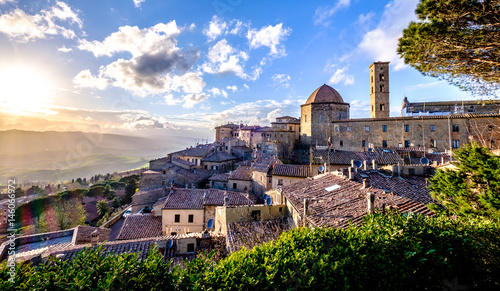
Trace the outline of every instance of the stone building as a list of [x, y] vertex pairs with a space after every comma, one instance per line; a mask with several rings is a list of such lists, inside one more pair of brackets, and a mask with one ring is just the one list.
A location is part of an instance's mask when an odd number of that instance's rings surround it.
[[389, 117], [389, 62], [375, 62], [370, 67], [370, 80], [371, 118], [349, 119], [349, 104], [344, 102], [339, 93], [329, 85], [323, 85], [313, 92], [304, 105], [301, 105], [301, 144], [326, 146], [330, 138], [332, 148], [350, 151], [367, 151], [377, 148], [417, 148], [432, 152], [441, 152], [458, 148], [462, 145], [475, 141], [494, 150], [500, 148], [500, 102], [496, 101], [486, 102], [482, 104], [477, 101], [447, 102], [410, 103], [407, 98], [403, 101], [402, 117]]

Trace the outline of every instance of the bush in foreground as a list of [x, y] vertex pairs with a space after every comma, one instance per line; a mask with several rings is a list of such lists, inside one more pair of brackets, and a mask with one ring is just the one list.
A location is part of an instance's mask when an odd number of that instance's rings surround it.
[[[345, 230], [326, 228], [306, 229], [295, 229], [282, 235], [280, 239], [249, 250], [243, 249], [216, 263], [206, 257], [201, 256], [191, 262], [186, 262], [183, 268], [170, 268], [169, 264], [162, 261], [160, 256], [154, 249], [146, 261], [137, 261], [136, 255], [100, 256], [97, 250], [84, 252], [71, 262], [55, 262], [34, 268], [25, 266], [18, 268], [17, 289], [42, 290], [46, 289], [87, 290], [116, 289], [141, 290], [147, 289], [208, 290], [228, 289], [237, 290], [292, 290], [296, 289], [339, 290], [368, 290], [380, 289], [385, 290], [456, 289], [481, 290], [500, 288], [500, 227], [496, 223], [479, 219], [462, 219], [452, 220], [446, 217], [430, 218], [418, 215], [395, 214], [369, 216], [361, 228], [351, 227]], [[13, 289], [4, 281], [0, 281], [0, 290]], [[5, 268], [1, 268], [0, 280], [8, 279]]]

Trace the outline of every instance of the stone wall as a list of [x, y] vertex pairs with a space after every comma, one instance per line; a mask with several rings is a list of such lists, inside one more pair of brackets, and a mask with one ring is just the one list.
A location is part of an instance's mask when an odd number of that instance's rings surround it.
[[166, 158], [158, 158], [160, 159], [151, 160], [150, 163], [149, 169], [151, 170], [158, 171], [164, 168], [168, 162], [168, 159]]
[[99, 227], [81, 226], [82, 225], [75, 227], [75, 230], [73, 236], [72, 242], [74, 245], [83, 244], [87, 244], [91, 242], [91, 235], [96, 229], [99, 235], [99, 243], [109, 240], [109, 235], [112, 229]]
[[161, 187], [162, 188], [158, 188], [147, 190], [143, 190], [139, 191], [132, 196], [132, 201], [133, 199], [132, 206], [132, 213], [135, 213], [139, 211], [143, 208], [147, 206], [151, 209], [153, 209], [153, 205], [155, 204], [158, 199], [165, 195], [166, 195], [165, 188]]

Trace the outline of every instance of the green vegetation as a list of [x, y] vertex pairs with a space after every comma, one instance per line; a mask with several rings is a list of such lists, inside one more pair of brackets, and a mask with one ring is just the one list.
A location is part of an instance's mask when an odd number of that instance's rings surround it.
[[493, 155], [487, 148], [474, 145], [466, 145], [454, 152], [454, 156], [457, 160], [457, 170], [438, 170], [436, 174], [429, 179], [431, 183], [429, 187], [432, 197], [438, 201], [444, 208], [435, 206], [431, 208], [436, 211], [443, 211], [453, 215], [473, 215], [486, 217], [500, 221], [500, 157]]
[[106, 199], [105, 201], [104, 199], [99, 201], [98, 201], [96, 206], [97, 208], [98, 213], [100, 217], [101, 217], [108, 213], [111, 209], [109, 206], [109, 204]]
[[500, 76], [498, 72], [500, 68], [500, 16], [500, 9], [497, 1], [485, 0], [444, 0], [440, 1], [430, 0], [421, 0], [416, 10], [420, 22], [411, 22], [403, 32], [403, 36], [399, 41], [398, 52], [404, 59], [405, 63], [409, 64], [424, 74], [444, 79], [464, 90], [479, 94], [492, 94], [496, 90], [500, 89]]
[[[185, 262], [183, 267], [170, 268], [169, 264], [162, 261], [158, 253], [154, 249], [145, 261], [137, 261], [136, 255], [117, 255], [99, 256], [99, 249], [80, 253], [72, 262], [59, 262], [55, 260], [37, 267], [18, 265], [16, 290], [72, 290], [81, 289], [92, 290], [115, 289], [142, 290], [145, 286], [152, 290], [174, 289], [179, 290], [217, 290], [221, 289], [242, 290], [297, 290], [305, 289], [328, 290], [420, 290], [424, 289], [439, 290], [446, 288], [489, 290], [500, 287], [500, 226], [492, 221], [478, 218], [468, 219], [451, 219], [445, 216], [431, 218], [419, 215], [404, 215], [397, 213], [379, 214], [367, 217], [364, 224], [359, 228], [352, 226], [345, 230], [329, 228], [302, 228], [283, 233], [280, 239], [249, 250], [243, 249], [216, 263], [209, 257], [201, 256], [190, 262]], [[0, 268], [0, 290], [14, 290], [13, 286], [7, 281], [8, 276], [4, 263]]]

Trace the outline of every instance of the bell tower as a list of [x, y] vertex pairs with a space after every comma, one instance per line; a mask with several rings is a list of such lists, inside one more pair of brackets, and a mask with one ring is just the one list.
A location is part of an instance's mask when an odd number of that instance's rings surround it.
[[390, 109], [389, 104], [389, 62], [375, 62], [370, 65], [370, 84], [371, 114], [371, 118], [389, 118]]

